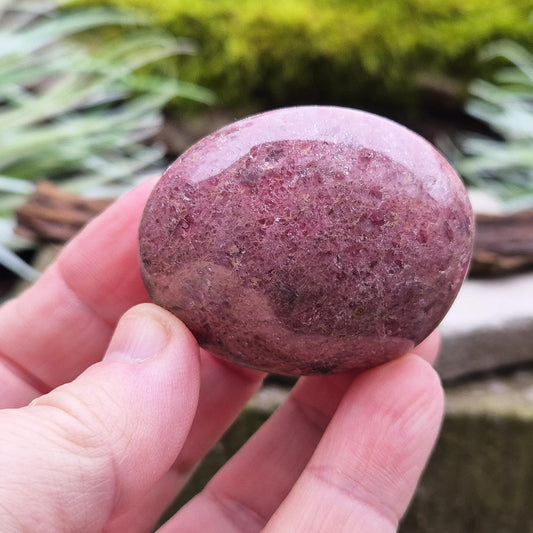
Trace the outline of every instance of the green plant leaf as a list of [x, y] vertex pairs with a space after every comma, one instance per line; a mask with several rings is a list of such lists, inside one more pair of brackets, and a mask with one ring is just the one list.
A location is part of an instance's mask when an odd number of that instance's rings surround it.
[[498, 58], [508, 63], [496, 70], [493, 81], [475, 80], [470, 87], [471, 96], [465, 107], [468, 113], [486, 124], [495, 133], [492, 138], [475, 134], [464, 133], [457, 138], [458, 150], [454, 152], [453, 161], [459, 172], [470, 185], [492, 191], [501, 199], [502, 205], [511, 209], [533, 207], [533, 56], [526, 48], [508, 39], [490, 44], [482, 53], [482, 58], [487, 61]]
[[64, 189], [86, 195], [113, 198], [165, 167], [165, 148], [153, 141], [163, 124], [163, 109], [167, 103], [180, 97], [210, 104], [213, 100], [212, 93], [191, 83], [158, 75], [154, 65], [176, 55], [196, 53], [194, 43], [187, 39], [178, 39], [150, 25], [148, 20], [137, 12], [103, 8], [58, 9], [59, 4], [51, 1], [0, 0], [0, 230], [0, 263], [27, 278], [30, 272], [8, 251], [31, 242], [13, 236], [14, 211], [34, 189], [33, 182], [42, 179], [53, 181]]

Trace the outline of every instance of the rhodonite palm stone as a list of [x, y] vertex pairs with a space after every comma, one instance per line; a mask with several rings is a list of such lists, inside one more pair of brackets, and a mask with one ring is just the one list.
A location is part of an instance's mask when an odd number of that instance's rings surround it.
[[344, 372], [372, 367], [408, 352], [439, 324], [452, 303], [466, 275], [472, 252], [473, 218], [465, 188], [449, 164], [428, 142], [399, 124], [375, 115], [350, 109], [320, 106], [287, 108], [249, 117], [219, 130], [194, 145], [170, 166], [155, 188], [145, 208], [140, 229], [140, 256], [142, 277], [153, 301], [174, 313], [189, 327], [201, 345], [216, 355], [247, 366], [278, 373], [298, 375]]

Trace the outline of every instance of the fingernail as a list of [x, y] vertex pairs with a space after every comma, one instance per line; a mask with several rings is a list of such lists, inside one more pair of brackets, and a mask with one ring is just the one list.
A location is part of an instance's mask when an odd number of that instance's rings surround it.
[[158, 354], [168, 344], [169, 338], [169, 333], [166, 327], [159, 320], [147, 313], [132, 313], [125, 316], [121, 319], [113, 336], [106, 354], [103, 360], [118, 360], [125, 361], [140, 362], [150, 358]]

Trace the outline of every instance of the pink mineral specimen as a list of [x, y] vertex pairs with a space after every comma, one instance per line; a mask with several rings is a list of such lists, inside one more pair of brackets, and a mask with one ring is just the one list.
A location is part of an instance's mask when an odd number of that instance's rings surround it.
[[465, 188], [449, 164], [427, 141], [396, 123], [373, 114], [342, 108], [317, 106], [288, 108], [253, 116], [219, 130], [191, 147], [166, 171], [147, 203], [140, 229], [140, 252], [142, 276], [153, 301], [177, 315], [191, 330], [201, 345], [216, 355], [244, 365], [278, 373], [298, 375], [344, 372], [372, 367], [408, 352], [439, 324], [452, 303], [466, 275], [472, 252], [473, 218]]

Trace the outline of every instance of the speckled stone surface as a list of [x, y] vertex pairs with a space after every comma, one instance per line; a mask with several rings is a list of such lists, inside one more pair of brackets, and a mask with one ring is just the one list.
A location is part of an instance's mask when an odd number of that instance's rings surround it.
[[141, 273], [153, 301], [182, 318], [203, 346], [217, 355], [249, 366], [280, 373], [300, 375], [339, 372], [370, 367], [403, 354], [427, 336], [440, 322], [456, 295], [465, 276], [471, 256], [473, 219], [464, 187], [448, 163], [428, 142], [396, 123], [368, 113], [335, 107], [296, 107], [256, 115], [215, 132], [192, 147], [167, 170], [147, 203], [140, 229]]

